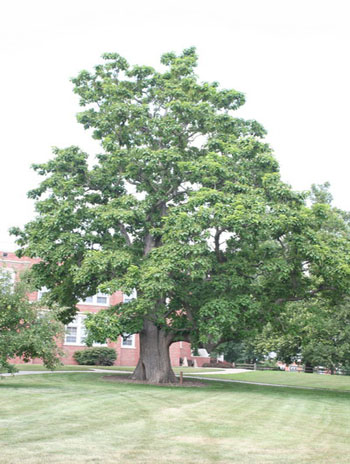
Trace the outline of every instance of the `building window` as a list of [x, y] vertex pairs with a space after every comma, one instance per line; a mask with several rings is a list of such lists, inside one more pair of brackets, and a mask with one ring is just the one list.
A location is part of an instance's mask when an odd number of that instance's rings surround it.
[[10, 291], [12, 292], [14, 289], [16, 278], [16, 273], [14, 269], [6, 267], [1, 267], [2, 277], [0, 274], [0, 279], [3, 280], [4, 283], [8, 284]]
[[39, 291], [38, 289], [37, 298], [39, 300], [43, 298], [43, 297], [48, 291], [47, 287], [42, 287]]
[[123, 294], [123, 303], [128, 303], [134, 299], [138, 298], [137, 297], [137, 294], [135, 288], [130, 295]]
[[122, 337], [121, 347], [126, 348], [135, 348], [135, 334], [123, 334]]
[[67, 345], [81, 345], [79, 346], [85, 345], [86, 333], [84, 322], [85, 316], [79, 314], [74, 320], [65, 327], [65, 339], [64, 344]]
[[97, 304], [101, 304], [106, 305], [108, 302], [108, 296], [106, 295], [97, 295]]
[[92, 305], [107, 306], [109, 303], [109, 296], [106, 294], [100, 293], [100, 292], [95, 295], [86, 297], [84, 300], [80, 300], [79, 303], [80, 304], [87, 304]]
[[65, 343], [77, 343], [77, 327], [73, 326], [67, 326], [66, 328], [66, 332]]

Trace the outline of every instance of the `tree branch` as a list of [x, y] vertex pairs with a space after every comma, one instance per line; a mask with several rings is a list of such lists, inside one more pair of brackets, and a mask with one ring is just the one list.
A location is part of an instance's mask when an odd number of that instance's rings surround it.
[[121, 233], [125, 239], [127, 246], [131, 246], [132, 244], [132, 243], [124, 225], [122, 223], [118, 223], [118, 226]]
[[225, 259], [221, 250], [220, 249], [220, 238], [221, 234], [223, 231], [222, 229], [216, 228], [216, 232], [214, 238], [215, 248], [215, 252], [217, 259], [219, 263], [225, 262]]
[[303, 296], [286, 298], [280, 298], [274, 301], [275, 304], [279, 304], [287, 302], [301, 301], [314, 296], [321, 292], [322, 291], [333, 291], [337, 290], [333, 287], [327, 287], [321, 286], [320, 288], [309, 291], [308, 293]]

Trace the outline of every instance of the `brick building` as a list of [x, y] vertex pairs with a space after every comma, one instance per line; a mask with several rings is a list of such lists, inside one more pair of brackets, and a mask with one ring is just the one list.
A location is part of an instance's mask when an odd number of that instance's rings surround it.
[[[76, 364], [73, 355], [76, 350], [83, 350], [87, 347], [84, 342], [85, 334], [84, 320], [87, 313], [94, 313], [121, 302], [127, 302], [129, 298], [120, 291], [116, 291], [113, 295], [107, 295], [100, 293], [88, 298], [77, 305], [79, 312], [74, 320], [65, 327], [65, 334], [64, 339], [59, 342], [65, 354], [60, 360], [65, 364]], [[114, 348], [117, 353], [117, 358], [114, 364], [117, 366], [136, 366], [139, 358], [139, 338], [138, 334], [134, 334], [124, 337], [118, 337], [117, 342], [108, 342], [106, 346]], [[25, 257], [19, 258], [12, 252], [0, 252], [0, 267], [5, 268], [10, 274], [13, 281], [19, 280], [21, 273], [28, 269], [34, 264], [41, 260]], [[172, 366], [178, 366], [185, 358], [190, 362], [194, 362], [199, 368], [204, 363], [209, 362], [209, 356], [192, 356], [190, 343], [184, 341], [173, 343], [170, 348], [170, 355]], [[35, 301], [40, 300], [45, 291], [45, 288], [27, 295], [30, 301]], [[39, 359], [33, 359], [32, 364], [40, 364], [43, 362]], [[18, 363], [22, 360], [14, 360]]]

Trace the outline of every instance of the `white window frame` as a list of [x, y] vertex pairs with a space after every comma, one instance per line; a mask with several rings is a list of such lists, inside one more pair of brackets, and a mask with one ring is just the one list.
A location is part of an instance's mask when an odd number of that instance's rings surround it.
[[[98, 306], [109, 306], [109, 302], [110, 298], [109, 295], [99, 292], [98, 293], [92, 296], [91, 296], [87, 298], [92, 298], [92, 301], [89, 302], [82, 300], [79, 301], [79, 304], [89, 305]], [[106, 297], [106, 303], [102, 303], [97, 301], [98, 297]]]
[[14, 289], [16, 281], [16, 272], [13, 268], [9, 267], [2, 267], [1, 265], [1, 270], [6, 274], [8, 275], [10, 281], [9, 283], [11, 294], [14, 290]]
[[[135, 334], [123, 334], [121, 337], [121, 348], [135, 349]], [[127, 344], [129, 345], [124, 344], [125, 342], [124, 337], [128, 339], [132, 338], [131, 339], [131, 345]]]
[[138, 298], [137, 297], [137, 293], [135, 288], [130, 295], [127, 295], [123, 293], [123, 303], [128, 303], [134, 299]]
[[46, 286], [41, 288], [39, 288], [41, 289], [37, 291], [37, 299], [38, 301], [41, 300], [41, 299], [45, 294], [46, 293], [49, 291]]
[[66, 328], [73, 327], [77, 328], [76, 333], [76, 340], [75, 342], [69, 341], [66, 340], [68, 334], [65, 332], [64, 342], [64, 345], [69, 346], [69, 345], [74, 346], [86, 346], [84, 339], [86, 336], [86, 331], [85, 327], [84, 322], [86, 316], [84, 315], [77, 315], [74, 320], [65, 326], [65, 331], [68, 329]]
[[[68, 334], [65, 332], [64, 342], [64, 345], [67, 346], [71, 345], [72, 346], [86, 346], [84, 339], [86, 336], [86, 329], [84, 321], [85, 321], [86, 315], [87, 314], [78, 314], [74, 320], [70, 323], [65, 326], [65, 330], [66, 331], [69, 326], [71, 327], [75, 327], [77, 329], [76, 336], [76, 342], [71, 342], [66, 340], [66, 338]], [[91, 345], [94, 347], [106, 347], [109, 345], [106, 343], [101, 343], [95, 342]]]

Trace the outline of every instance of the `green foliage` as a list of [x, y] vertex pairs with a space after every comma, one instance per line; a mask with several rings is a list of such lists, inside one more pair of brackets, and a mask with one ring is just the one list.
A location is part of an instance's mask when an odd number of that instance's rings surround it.
[[319, 299], [314, 301], [290, 303], [279, 316], [279, 324], [268, 324], [256, 340], [256, 347], [263, 352], [276, 351], [279, 359], [288, 362], [299, 359], [306, 364], [313, 366], [321, 365], [334, 371], [337, 368], [347, 368], [350, 364], [350, 304], [348, 300], [330, 307], [329, 302]]
[[102, 151], [92, 168], [87, 155], [77, 147], [54, 149], [54, 159], [33, 167], [44, 181], [28, 195], [36, 201], [37, 217], [22, 229], [13, 229], [20, 247], [19, 255], [41, 257], [41, 262], [32, 267], [37, 286], [49, 287], [48, 301], [65, 307], [60, 319], [67, 322], [74, 317], [78, 301], [100, 290], [111, 293], [119, 289], [128, 294], [136, 288], [138, 299], [127, 305], [115, 307], [89, 321], [90, 339], [99, 340], [141, 330], [146, 320], [167, 332], [172, 341], [188, 339], [196, 346], [204, 345], [211, 349], [224, 341], [252, 339], [266, 325], [277, 321], [287, 302], [316, 297], [336, 300], [349, 293], [350, 265], [349, 225], [346, 216], [331, 207], [326, 196], [313, 191], [316, 201], [309, 202], [306, 194], [296, 193], [280, 179], [278, 164], [269, 147], [263, 140], [265, 130], [256, 122], [235, 118], [233, 112], [244, 103], [244, 95], [236, 90], [221, 89], [218, 83], [200, 82], [194, 71], [197, 61], [195, 50], [191, 48], [178, 55], [169, 52], [161, 57], [164, 73], [147, 66], [131, 66], [117, 54], [105, 54], [103, 62], [91, 72], [83, 71], [72, 81], [83, 108], [77, 119], [101, 143]]
[[93, 365], [112, 366], [117, 358], [116, 352], [113, 348], [103, 347], [92, 347], [82, 350], [76, 351], [73, 356], [76, 362], [81, 365]]
[[[334, 292], [335, 287], [328, 283], [329, 292], [311, 293], [307, 299], [297, 299], [293, 302], [289, 302], [281, 311], [278, 318], [269, 322], [255, 341], [255, 348], [262, 352], [277, 351], [278, 359], [288, 362], [300, 359], [307, 365], [321, 365], [333, 370], [338, 367], [346, 367], [350, 365], [350, 301], [345, 288], [341, 294]], [[323, 250], [321, 255], [318, 241], [314, 244], [314, 252], [321, 257], [320, 264], [313, 263], [314, 267], [322, 266], [328, 268], [327, 272], [332, 272], [335, 278], [341, 275], [343, 271], [347, 272], [349, 254], [344, 245], [348, 243], [350, 234], [350, 220], [349, 214], [331, 206], [332, 197], [329, 191], [329, 183], [321, 185], [313, 185], [310, 194], [310, 198], [315, 219], [321, 225], [319, 235], [320, 239], [329, 243]], [[310, 272], [311, 267], [308, 262], [306, 269]], [[338, 255], [344, 253], [343, 259]]]
[[118, 336], [124, 333], [132, 334], [140, 332], [142, 329], [142, 325], [140, 325], [139, 320], [133, 317], [132, 303], [128, 303], [128, 305], [119, 305], [99, 312], [94, 314], [88, 313], [84, 322], [88, 333], [86, 340], [86, 345], [91, 346], [93, 342], [105, 343], [107, 339], [116, 340]]
[[257, 352], [257, 350], [246, 341], [238, 342], [231, 341], [223, 344], [218, 347], [218, 352], [224, 353], [224, 358], [226, 361], [238, 363], [254, 363], [263, 360], [264, 358], [263, 354]]
[[39, 306], [33, 302], [29, 302], [26, 292], [28, 290], [25, 281], [13, 285], [6, 270], [0, 267], [0, 370], [5, 370], [12, 372], [16, 370], [9, 362], [10, 358], [23, 357], [26, 362], [33, 358], [41, 358], [46, 366], [51, 369], [60, 364], [59, 357], [61, 353], [57, 346], [56, 338], [62, 335], [63, 329], [62, 325], [55, 319], [54, 313], [41, 310]]

